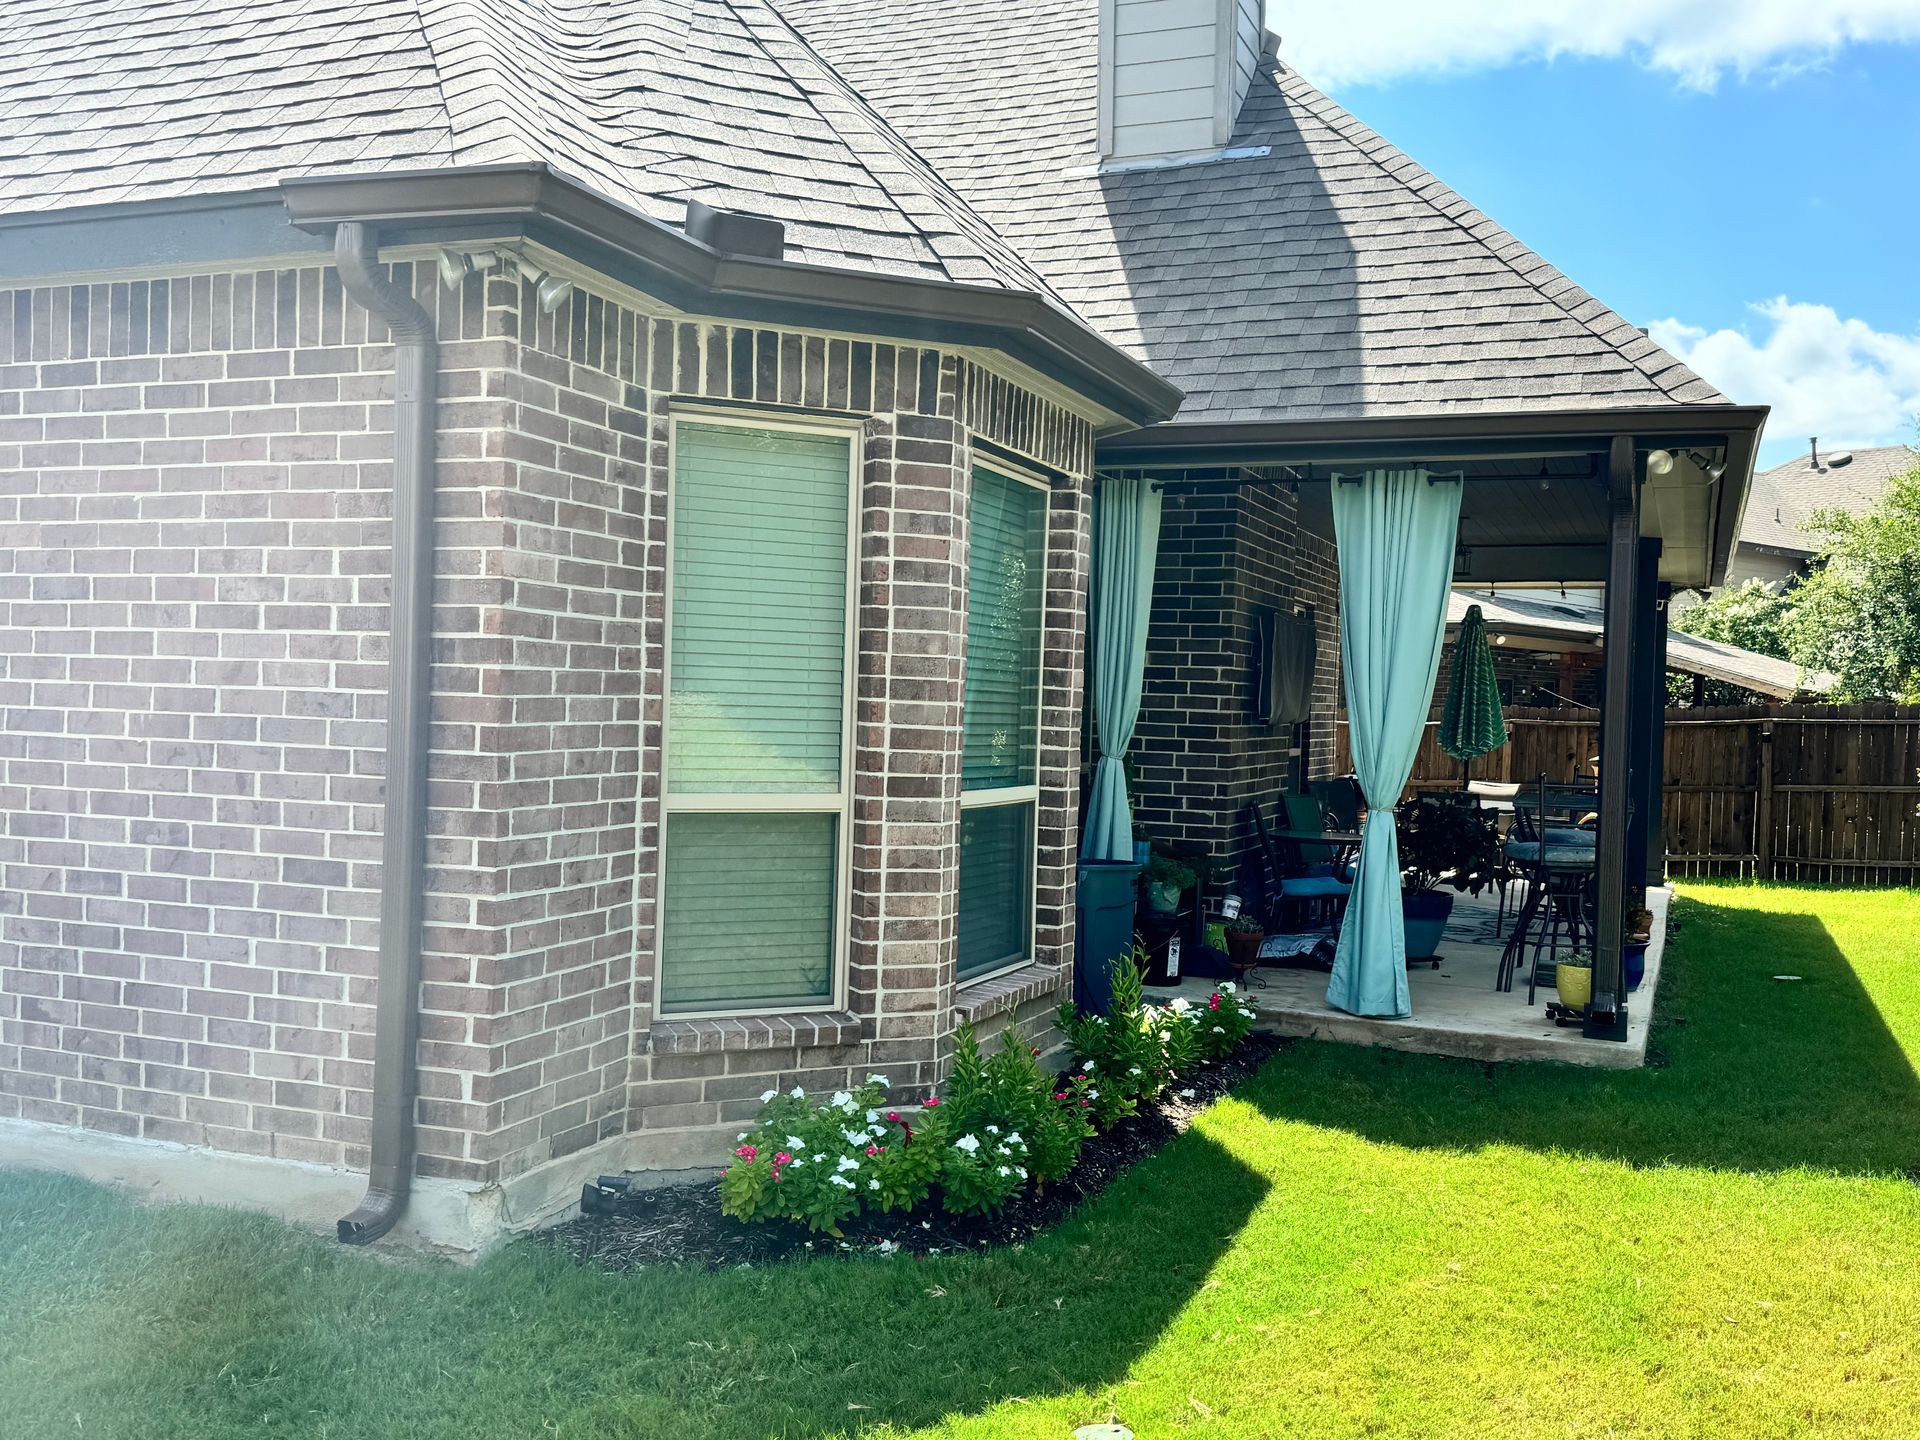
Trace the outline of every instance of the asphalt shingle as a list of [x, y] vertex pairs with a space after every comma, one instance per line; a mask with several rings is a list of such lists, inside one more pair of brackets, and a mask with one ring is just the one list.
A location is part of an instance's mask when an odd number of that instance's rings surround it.
[[[1816, 511], [1833, 510], [1857, 513], [1876, 505], [1890, 480], [1920, 465], [1920, 450], [1904, 446], [1846, 449], [1837, 446], [1821, 454], [1817, 465], [1811, 452], [1754, 476], [1738, 542], [1805, 555], [1816, 553], [1822, 540], [1806, 526]], [[1832, 463], [1842, 455], [1851, 456], [1843, 464]]]
[[972, 0], [781, 0], [800, 30], [1016, 245], [1089, 322], [1187, 391], [1180, 422], [1631, 406], [1725, 401], [1716, 390], [1285, 66], [1268, 56], [1241, 113], [1230, 145], [1267, 153], [1186, 166], [1097, 173], [1097, 0], [1000, 0], [987, 11]]

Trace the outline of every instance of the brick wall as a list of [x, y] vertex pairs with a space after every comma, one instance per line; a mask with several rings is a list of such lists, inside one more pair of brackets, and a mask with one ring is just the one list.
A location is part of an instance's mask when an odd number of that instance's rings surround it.
[[[1299, 529], [1297, 499], [1281, 485], [1191, 477], [1171, 487], [1164, 501], [1140, 720], [1132, 753], [1136, 823], [1155, 838], [1198, 842], [1232, 864], [1249, 839], [1243, 810], [1250, 801], [1270, 802], [1289, 786], [1292, 747], [1301, 740], [1309, 779], [1331, 773], [1339, 695], [1338, 574], [1332, 544]], [[1310, 721], [1302, 727], [1254, 725], [1248, 711], [1254, 609], [1269, 606], [1285, 613], [1312, 607], [1320, 633]]]
[[[923, 349], [655, 318], [586, 288], [550, 317], [519, 282], [474, 276], [456, 293], [401, 268], [443, 334], [428, 896], [422, 995], [420, 1172], [472, 1181], [504, 1178], [620, 1134], [657, 1135], [659, 1163], [706, 1155], [769, 1083], [835, 1084], [881, 1066], [907, 1091], [935, 1080], [960, 1014], [1040, 1024], [1060, 986], [1072, 887], [1091, 432], [1085, 422], [966, 359]], [[382, 790], [391, 351], [326, 268], [0, 294], [0, 1114], [300, 1160], [364, 1166]], [[849, 1011], [794, 1020], [654, 1023], [652, 1008], [661, 726], [668, 414], [686, 397], [863, 413], [855, 883]], [[1042, 747], [1040, 967], [955, 994], [952, 978], [966, 493], [977, 435], [1053, 474]]]

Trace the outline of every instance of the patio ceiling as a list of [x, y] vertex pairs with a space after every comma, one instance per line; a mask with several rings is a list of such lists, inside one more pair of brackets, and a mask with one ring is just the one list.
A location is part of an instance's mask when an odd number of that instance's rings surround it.
[[[1640, 514], [1641, 534], [1662, 541], [1659, 580], [1677, 586], [1703, 587], [1722, 580], [1741, 516], [1765, 409], [1727, 406], [1679, 406], [1657, 409], [1510, 415], [1469, 415], [1303, 425], [1163, 426], [1103, 440], [1098, 458], [1102, 470], [1145, 469], [1161, 473], [1172, 485], [1282, 484], [1298, 492], [1302, 526], [1323, 536], [1332, 536], [1330, 489], [1334, 475], [1378, 465], [1426, 465], [1437, 473], [1465, 474], [1457, 580], [1507, 583], [1594, 583], [1606, 578], [1608, 530], [1607, 451], [1614, 435], [1632, 436], [1644, 484]], [[1646, 475], [1646, 456], [1657, 449], [1673, 456], [1673, 469], [1662, 475]]]

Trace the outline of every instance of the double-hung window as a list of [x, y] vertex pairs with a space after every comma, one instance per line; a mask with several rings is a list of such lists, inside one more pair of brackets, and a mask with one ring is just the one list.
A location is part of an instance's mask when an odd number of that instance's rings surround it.
[[975, 469], [969, 511], [968, 598], [958, 916], [958, 977], [963, 983], [1010, 969], [1033, 959], [1038, 780], [1037, 767], [1048, 494], [1044, 487], [987, 469]]
[[658, 991], [661, 1014], [687, 1016], [825, 1008], [839, 1002], [847, 911], [853, 572], [854, 446], [851, 431], [678, 417], [673, 423], [668, 655]]

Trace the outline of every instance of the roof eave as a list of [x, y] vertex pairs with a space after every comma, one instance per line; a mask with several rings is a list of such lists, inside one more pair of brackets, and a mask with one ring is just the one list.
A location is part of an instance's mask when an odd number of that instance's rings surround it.
[[1149, 427], [1172, 417], [1184, 396], [1178, 388], [1036, 293], [724, 254], [537, 161], [486, 166], [288, 179], [279, 186], [294, 225], [315, 232], [352, 219], [382, 227], [390, 240], [508, 224], [534, 231], [596, 267], [624, 279], [623, 272], [672, 303], [747, 315], [759, 322], [864, 329], [901, 337], [996, 348], [1067, 384], [1128, 423]]

